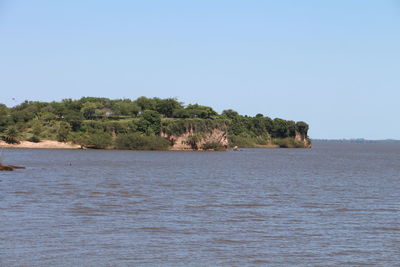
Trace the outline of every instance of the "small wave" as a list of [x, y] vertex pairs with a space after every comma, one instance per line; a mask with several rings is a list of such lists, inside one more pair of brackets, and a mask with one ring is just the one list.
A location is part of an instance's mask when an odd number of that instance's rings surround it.
[[236, 204], [229, 204], [224, 206], [235, 207], [242, 207], [246, 208], [261, 207], [267, 207], [272, 206], [271, 204], [257, 203], [240, 203]]
[[322, 208], [321, 205], [315, 204], [304, 204], [306, 205], [301, 205], [302, 208], [308, 208], [315, 209]]
[[338, 208], [340, 209], [335, 209], [336, 212], [370, 212], [373, 210], [365, 209], [354, 209], [342, 208]]
[[335, 252], [328, 254], [331, 256], [341, 256], [352, 255], [362, 254], [366, 254], [370, 253], [366, 251], [354, 250], [342, 250], [340, 251]]
[[30, 191], [17, 191], [13, 193], [16, 194], [26, 194], [27, 195], [34, 194], [34, 192]]
[[158, 233], [169, 233], [174, 232], [169, 229], [165, 227], [142, 227], [140, 228], [139, 229], [139, 230], [147, 232]]
[[340, 264], [341, 266], [345, 265], [348, 266], [346, 265], [351, 266], [376, 266], [376, 264], [369, 263], [357, 262], [351, 261], [347, 261], [345, 262], [341, 262]]
[[255, 264], [268, 264], [272, 262], [265, 260], [264, 260], [254, 260], [250, 263]]
[[268, 207], [272, 206], [271, 204], [257, 203], [238, 203], [236, 204], [217, 204], [199, 205], [187, 205], [184, 207], [191, 209], [202, 209], [209, 208], [222, 207], [220, 208], [227, 207], [231, 207], [236, 208], [234, 207], [241, 208], [247, 208], [264, 207]]
[[94, 208], [86, 206], [78, 205], [77, 205], [71, 210], [73, 214], [79, 215], [92, 216], [104, 216], [103, 211], [99, 209]]
[[103, 194], [103, 192], [96, 191], [93, 191], [89, 193], [91, 194], [98, 195], [99, 194]]
[[240, 240], [224, 239], [216, 239], [214, 240], [216, 243], [225, 244], [247, 244], [252, 242], [245, 240]]
[[396, 227], [375, 227], [377, 228], [373, 228], [373, 230], [380, 231], [400, 231], [400, 228]]

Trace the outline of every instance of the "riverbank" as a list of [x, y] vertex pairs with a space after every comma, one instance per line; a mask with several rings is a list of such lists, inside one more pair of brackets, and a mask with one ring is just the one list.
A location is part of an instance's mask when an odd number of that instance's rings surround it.
[[3, 141], [0, 141], [0, 148], [14, 148], [19, 149], [17, 148], [26, 149], [76, 149], [80, 149], [81, 147], [80, 145], [71, 143], [72, 142], [61, 142], [49, 140], [43, 140], [43, 141], [35, 143], [36, 142], [22, 141], [18, 144], [9, 144]]
[[[271, 118], [262, 114], [254, 116], [242, 115], [231, 109], [225, 110], [220, 113], [214, 111], [212, 107], [195, 104], [185, 105], [173, 98], [164, 99], [140, 97], [136, 100], [124, 99], [110, 99], [98, 97], [85, 97], [78, 100], [67, 99], [60, 102], [48, 102], [26, 101], [12, 108], [0, 104], [0, 139], [8, 143], [1, 143], [0, 147], [17, 148], [77, 149], [81, 148], [94, 149], [150, 150], [220, 151], [226, 150], [230, 147], [249, 148], [310, 148], [310, 141], [308, 137], [308, 124], [302, 121], [285, 120], [280, 118]], [[55, 140], [63, 142], [49, 141], [36, 142], [42, 140]], [[15, 145], [11, 143], [20, 143]]]
[[[51, 140], [45, 140], [38, 142], [22, 141], [18, 144], [9, 144], [3, 141], [0, 141], [0, 148], [24, 149], [82, 149], [81, 145], [70, 142], [62, 142]], [[267, 144], [265, 145], [243, 146], [238, 148], [280, 148], [280, 146], [275, 144]], [[184, 151], [193, 150], [195, 149], [183, 148], [177, 148], [173, 146], [166, 150], [177, 151]], [[104, 148], [108, 150], [116, 149], [116, 148], [112, 146]], [[290, 148], [295, 148], [293, 147], [287, 147]], [[208, 151], [213, 150], [212, 148]], [[87, 148], [91, 147], [84, 147]]]

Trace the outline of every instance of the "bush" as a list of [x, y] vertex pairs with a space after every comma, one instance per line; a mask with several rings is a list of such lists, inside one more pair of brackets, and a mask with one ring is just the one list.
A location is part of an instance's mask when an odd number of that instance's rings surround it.
[[273, 142], [274, 144], [279, 146], [281, 148], [305, 148], [305, 145], [301, 142], [297, 142], [299, 141], [294, 140], [294, 138], [277, 138], [279, 139], [274, 139]]
[[207, 150], [222, 151], [227, 149], [219, 143], [217, 142], [208, 142], [204, 144], [203, 144], [202, 148], [203, 150]]
[[95, 133], [89, 134], [88, 139], [88, 145], [92, 148], [104, 149], [105, 148], [112, 145], [112, 137], [110, 133], [104, 132], [97, 132]]
[[73, 132], [68, 136], [68, 140], [75, 144], [84, 145], [87, 141], [87, 134], [82, 132]]
[[28, 141], [36, 143], [39, 143], [41, 141], [39, 137], [35, 135], [34, 135], [28, 139]]
[[230, 135], [228, 138], [230, 146], [234, 146], [251, 148], [252, 147], [256, 147], [256, 139], [249, 136], [239, 135]]
[[239, 135], [229, 135], [229, 140], [230, 146], [234, 146], [250, 148], [259, 147], [265, 146], [271, 144], [271, 139], [269, 135], [265, 134], [261, 136], [257, 136], [255, 137], [248, 134], [243, 134]]
[[188, 141], [187, 139], [186, 144], [191, 146], [192, 149], [197, 150], [198, 148], [198, 142], [200, 142], [203, 137], [203, 135], [201, 134], [193, 134], [188, 136]]
[[145, 110], [141, 115], [141, 117], [137, 123], [138, 129], [140, 132], [148, 134], [146, 135], [158, 134], [160, 133], [161, 125], [161, 116], [158, 112], [150, 110]]
[[9, 127], [5, 132], [5, 134], [3, 134], [2, 138], [6, 143], [13, 144], [18, 144], [20, 143], [19, 138], [20, 134], [16, 127]]
[[110, 133], [99, 131], [94, 131], [96, 132], [88, 133], [76, 133], [70, 134], [69, 139], [70, 140], [75, 143], [89, 148], [99, 149], [103, 149], [112, 145], [113, 144], [112, 140], [112, 136]]
[[71, 130], [71, 127], [69, 123], [65, 122], [59, 122], [58, 126], [57, 135], [57, 141], [61, 142], [65, 142], [66, 141], [69, 134]]
[[301, 134], [303, 135], [307, 135], [308, 129], [309, 129], [309, 125], [307, 123], [300, 121], [298, 122], [297, 122], [295, 126], [297, 131]]
[[131, 133], [129, 134], [122, 134], [117, 136], [116, 141], [116, 145], [118, 149], [139, 150], [166, 150], [170, 146], [170, 142], [166, 139], [159, 136], [153, 135], [148, 136], [137, 133]]
[[270, 143], [271, 139], [269, 135], [267, 134], [262, 135], [264, 136], [259, 136], [255, 138], [255, 141], [257, 145], [268, 145]]

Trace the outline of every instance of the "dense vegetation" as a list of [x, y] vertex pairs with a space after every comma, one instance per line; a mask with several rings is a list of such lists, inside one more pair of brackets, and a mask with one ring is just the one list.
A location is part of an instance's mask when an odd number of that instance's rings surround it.
[[[282, 147], [300, 147], [305, 145], [295, 141], [294, 138], [297, 132], [306, 136], [309, 127], [306, 123], [283, 120], [278, 118], [272, 119], [259, 113], [254, 117], [239, 115], [235, 110], [226, 110], [219, 114], [210, 107], [196, 104], [185, 105], [174, 98], [165, 99], [141, 97], [135, 100], [126, 99], [112, 100], [105, 98], [85, 97], [78, 100], [66, 99], [59, 102], [49, 102], [26, 101], [21, 104], [11, 108], [0, 103], [0, 138], [9, 143], [18, 143], [22, 140], [37, 142], [44, 140], [71, 141], [80, 145], [93, 148], [104, 148], [113, 147], [121, 149], [132, 149], [155, 150], [166, 149], [171, 145], [165, 138], [161, 137], [161, 133], [177, 136], [190, 130], [200, 133], [210, 131], [216, 128], [228, 131], [228, 138], [231, 146], [254, 147], [275, 143]], [[207, 144], [211, 149], [216, 144]]]

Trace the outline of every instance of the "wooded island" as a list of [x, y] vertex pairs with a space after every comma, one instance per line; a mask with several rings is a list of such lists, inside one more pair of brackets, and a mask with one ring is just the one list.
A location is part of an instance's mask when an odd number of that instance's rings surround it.
[[140, 97], [135, 100], [127, 99], [112, 100], [107, 98], [85, 97], [78, 100], [65, 99], [60, 102], [49, 102], [27, 101], [10, 108], [0, 103], [0, 137], [3, 143], [11, 145], [27, 141], [34, 143], [40, 143], [45, 140], [65, 142], [84, 148], [114, 149], [151, 150], [225, 150], [231, 147], [266, 147], [305, 148], [310, 147], [311, 143], [307, 135], [309, 125], [303, 121], [297, 122], [278, 118], [272, 119], [261, 114], [254, 116], [244, 116], [233, 110], [224, 110], [220, 115], [210, 107], [197, 104], [185, 105], [174, 98], [165, 99]]

